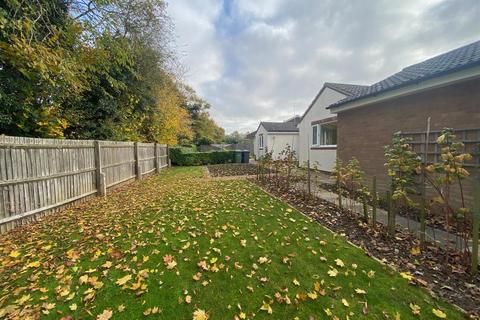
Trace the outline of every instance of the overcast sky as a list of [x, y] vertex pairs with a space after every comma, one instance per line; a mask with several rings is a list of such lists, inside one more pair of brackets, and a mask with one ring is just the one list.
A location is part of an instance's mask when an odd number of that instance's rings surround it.
[[175, 25], [176, 45], [186, 68], [185, 80], [204, 98], [212, 104], [211, 115], [228, 133], [237, 130], [242, 132], [255, 130], [260, 121], [282, 121], [296, 114], [303, 113], [324, 82], [338, 82], [369, 85], [419, 61], [480, 39], [480, 0], [387, 0], [383, 1], [365, 0], [223, 0], [169, 0], [168, 11]]

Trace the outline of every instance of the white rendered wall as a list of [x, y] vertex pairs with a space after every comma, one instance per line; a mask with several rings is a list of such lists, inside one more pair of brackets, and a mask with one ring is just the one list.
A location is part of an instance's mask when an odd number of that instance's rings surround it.
[[281, 158], [281, 153], [289, 144], [298, 156], [298, 133], [269, 133], [268, 138], [268, 151], [273, 151], [272, 156], [274, 160]]
[[312, 168], [316, 162], [319, 170], [328, 171], [332, 171], [334, 167], [336, 158], [336, 150], [326, 149], [310, 149], [311, 141], [311, 122], [329, 118], [335, 116], [335, 114], [331, 114], [330, 110], [326, 109], [327, 106], [346, 97], [345, 95], [338, 92], [327, 87], [325, 87], [322, 93], [318, 97], [311, 108], [304, 116], [302, 120], [299, 124], [299, 138], [298, 157], [300, 166], [305, 166], [310, 152], [310, 161]]

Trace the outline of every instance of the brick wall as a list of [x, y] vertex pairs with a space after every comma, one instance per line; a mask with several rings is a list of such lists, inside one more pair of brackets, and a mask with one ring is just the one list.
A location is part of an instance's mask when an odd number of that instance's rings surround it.
[[[450, 127], [458, 129], [465, 128], [480, 128], [480, 78], [461, 83], [383, 102], [378, 103], [339, 113], [337, 126], [338, 134], [338, 156], [344, 163], [355, 155], [368, 177], [377, 176], [379, 190], [383, 192], [387, 190], [390, 181], [386, 175], [384, 151], [384, 146], [390, 143], [393, 133], [399, 131], [425, 131], [427, 117], [431, 116], [431, 130], [440, 130], [444, 127]], [[472, 181], [474, 177], [479, 178], [478, 170], [470, 168], [474, 175], [466, 181], [465, 189], [467, 196], [467, 200], [471, 205], [473, 186]], [[459, 200], [458, 191], [453, 195]]]

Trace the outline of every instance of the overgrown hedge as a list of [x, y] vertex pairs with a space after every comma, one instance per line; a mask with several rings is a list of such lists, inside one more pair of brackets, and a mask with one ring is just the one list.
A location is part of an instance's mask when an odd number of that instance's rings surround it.
[[199, 165], [218, 164], [230, 163], [234, 162], [234, 151], [229, 150], [223, 151], [197, 152], [191, 152], [187, 149], [180, 147], [176, 148], [170, 148], [170, 158], [173, 165], [182, 166], [192, 166]]

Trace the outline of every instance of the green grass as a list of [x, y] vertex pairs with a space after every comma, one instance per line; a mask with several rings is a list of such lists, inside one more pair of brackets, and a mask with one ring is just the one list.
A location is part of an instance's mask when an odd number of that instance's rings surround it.
[[[450, 305], [432, 298], [426, 291], [414, 286], [391, 269], [366, 256], [363, 251], [348, 244], [342, 237], [332, 233], [282, 202], [273, 198], [248, 181], [203, 180], [201, 168], [174, 168], [113, 193], [105, 199], [96, 199], [78, 208], [68, 209], [41, 222], [2, 236], [0, 247], [0, 314], [25, 319], [29, 316], [56, 319], [66, 315], [76, 319], [93, 318], [107, 310], [113, 311], [112, 319], [136, 319], [146, 317], [162, 319], [191, 319], [197, 309], [205, 310], [211, 319], [233, 319], [243, 311], [248, 319], [325, 319], [337, 317], [341, 319], [396, 319], [436, 319], [432, 308], [443, 310], [449, 319], [463, 319], [463, 315]], [[162, 258], [170, 254], [177, 265], [169, 270]], [[124, 286], [116, 284], [117, 280], [128, 275], [132, 277]], [[420, 315], [413, 316], [410, 303], [420, 306]], [[260, 309], [265, 302], [272, 310], [272, 314]], [[208, 270], [203, 270], [196, 264], [205, 260]], [[334, 278], [327, 273], [334, 268], [339, 272]], [[158, 313], [147, 315], [150, 308], [159, 308]], [[202, 276], [198, 282], [192, 278], [197, 272]], [[306, 296], [317, 291], [316, 300]], [[365, 290], [365, 294], [356, 293], [355, 289]], [[187, 296], [192, 297], [189, 304], [185, 301]], [[275, 294], [283, 296], [277, 301]], [[288, 296], [290, 305], [284, 300]]]

